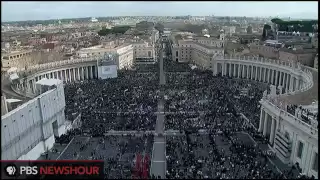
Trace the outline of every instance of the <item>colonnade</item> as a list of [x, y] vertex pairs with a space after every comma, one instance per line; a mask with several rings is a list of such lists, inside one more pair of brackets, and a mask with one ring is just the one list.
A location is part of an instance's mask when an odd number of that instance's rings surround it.
[[85, 66], [83, 67], [75, 67], [58, 70], [50, 71], [45, 73], [41, 73], [35, 76], [34, 78], [26, 80], [22, 80], [22, 82], [17, 84], [15, 84], [15, 88], [22, 91], [26, 91], [31, 93], [35, 93], [36, 91], [36, 82], [44, 78], [50, 79], [54, 78], [55, 79], [59, 79], [65, 82], [66, 83], [68, 83], [76, 81], [80, 81], [88, 79], [93, 79], [98, 77], [98, 70], [96, 66]]
[[301, 88], [303, 82], [295, 76], [279, 69], [275, 69], [253, 65], [238, 64], [232, 63], [218, 63], [220, 67], [220, 71], [217, 72], [222, 74], [222, 76], [226, 76], [240, 78], [244, 78], [253, 80], [272, 84], [278, 87], [279, 86], [283, 87], [284, 92], [286, 93], [295, 91]]
[[269, 137], [269, 142], [272, 146], [273, 145], [276, 132], [279, 128], [279, 120], [275, 117], [267, 113], [268, 112], [263, 109], [265, 108], [261, 108], [261, 110], [259, 126], [258, 132], [262, 132], [264, 137]]

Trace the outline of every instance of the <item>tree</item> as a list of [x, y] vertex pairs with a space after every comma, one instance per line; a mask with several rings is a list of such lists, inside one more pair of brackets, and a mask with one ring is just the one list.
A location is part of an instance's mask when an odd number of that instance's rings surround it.
[[99, 36], [105, 36], [109, 34], [123, 34], [132, 27], [129, 26], [116, 26], [111, 29], [102, 28], [98, 33]]
[[268, 33], [271, 29], [271, 26], [267, 24], [265, 24], [263, 28], [262, 39], [265, 40], [267, 38], [268, 34]]
[[154, 27], [154, 23], [152, 22], [142, 21], [138, 23], [137, 22], [136, 27], [137, 29], [143, 31], [143, 30], [147, 30], [153, 28]]
[[156, 29], [161, 33], [163, 33], [164, 29], [164, 25], [160, 23], [156, 23], [155, 28]]

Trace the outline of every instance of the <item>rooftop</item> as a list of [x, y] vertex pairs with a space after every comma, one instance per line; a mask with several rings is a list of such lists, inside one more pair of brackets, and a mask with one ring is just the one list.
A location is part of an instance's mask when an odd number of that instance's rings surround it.
[[317, 100], [318, 100], [318, 70], [316, 70], [312, 68], [306, 67], [302, 67], [308, 69], [312, 72], [313, 78], [313, 83], [314, 83], [312, 88], [304, 92], [302, 92], [298, 94], [286, 96], [282, 96], [281, 99], [282, 99], [289, 104], [304, 105], [309, 105], [313, 102]]
[[299, 49], [295, 50], [286, 48], [280, 48], [279, 51], [280, 51], [296, 54], [304, 54], [315, 53], [318, 51], [315, 49]]

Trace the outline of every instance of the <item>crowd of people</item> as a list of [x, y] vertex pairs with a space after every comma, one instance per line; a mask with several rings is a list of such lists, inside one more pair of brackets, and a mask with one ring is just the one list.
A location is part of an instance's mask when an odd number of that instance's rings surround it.
[[311, 119], [319, 121], [318, 120], [318, 112], [315, 113], [310, 111], [309, 109], [306, 109], [301, 106], [295, 105], [287, 105], [287, 109], [286, 107], [288, 113], [292, 114], [293, 116], [297, 116], [301, 117], [302, 121], [303, 121], [308, 124], [311, 124]]
[[[208, 115], [209, 118], [204, 118], [206, 126], [210, 122], [214, 114], [221, 112], [223, 109], [227, 109], [231, 113], [238, 114], [243, 113], [257, 129], [259, 125], [260, 107], [259, 101], [262, 97], [263, 91], [269, 87], [266, 84], [247, 80], [238, 79], [234, 79], [226, 77], [212, 76], [212, 73], [207, 71], [200, 72], [196, 71], [193, 71], [189, 73], [177, 73], [175, 74], [171, 73], [167, 75], [166, 94], [165, 98], [166, 100], [166, 111], [171, 112], [192, 113], [201, 112]], [[180, 119], [177, 119], [177, 123], [186, 119], [183, 114]], [[174, 120], [168, 117], [168, 123]]]
[[157, 110], [157, 104], [159, 97], [159, 85], [158, 76], [154, 73], [138, 73], [135, 71], [127, 71], [123, 72], [120, 72], [117, 78], [113, 79], [105, 80], [96, 79], [70, 84], [65, 87], [66, 105], [66, 118], [71, 121], [74, 119], [74, 114], [81, 113], [82, 129], [100, 135], [110, 130], [154, 130], [155, 118], [156, 118], [154, 114]]
[[[60, 159], [104, 159], [106, 178], [132, 178], [135, 156], [138, 152], [151, 154], [151, 147], [153, 135], [135, 136], [110, 136], [105, 134], [114, 131], [140, 131], [155, 130], [157, 106], [160, 97], [164, 92], [165, 130], [180, 130], [178, 134], [166, 138], [167, 169], [166, 177], [170, 179], [194, 178], [198, 179], [225, 178], [256, 179], [265, 178], [270, 179], [297, 178], [294, 169], [280, 174], [270, 163], [267, 159], [274, 156], [267, 153], [258, 145], [269, 141], [254, 129], [259, 127], [260, 108], [259, 101], [262, 97], [263, 91], [268, 88], [267, 84], [252, 81], [212, 75], [210, 71], [191, 70], [189, 64], [179, 64], [175, 62], [165, 60], [164, 65], [166, 84], [161, 87], [162, 92], [160, 92], [159, 81], [158, 64], [138, 66], [131, 70], [119, 72], [117, 78], [106, 80], [90, 80], [69, 84], [65, 87], [66, 103], [66, 118], [72, 121], [77, 113], [81, 114], [82, 127], [78, 130], [73, 130], [57, 139], [57, 143], [64, 144], [72, 141]], [[250, 123], [244, 120], [241, 113], [249, 119]], [[249, 140], [251, 136], [258, 144]], [[151, 175], [152, 179], [159, 178]]]
[[99, 137], [93, 137], [77, 136], [72, 140], [68, 146], [64, 151], [59, 158], [59, 160], [71, 160], [75, 159], [80, 160], [101, 160], [105, 161], [104, 166], [105, 179], [131, 179], [132, 175], [135, 170], [135, 163], [137, 154], [147, 155], [151, 158], [153, 139], [153, 135], [147, 134], [142, 136], [132, 135], [111, 135]]
[[[171, 179], [204, 179], [221, 178], [228, 179], [232, 178], [239, 179], [271, 179], [298, 178], [298, 172], [294, 167], [284, 172], [278, 172], [274, 166], [268, 161], [268, 158], [275, 158], [275, 154], [268, 151], [253, 141], [249, 143], [245, 141], [253, 137], [256, 142], [263, 144], [267, 144], [269, 140], [256, 130], [259, 126], [260, 108], [259, 101], [262, 97], [264, 90], [268, 89], [268, 85], [264, 83], [255, 82], [248, 80], [229, 78], [231, 77], [212, 76], [212, 72], [194, 70], [182, 72], [178, 67], [175, 74], [171, 67], [172, 72], [166, 74], [166, 80], [167, 80], [165, 97], [166, 103], [165, 107], [166, 111], [165, 126], [167, 130], [180, 130], [180, 135], [172, 136], [168, 136], [166, 144], [167, 164], [166, 178]], [[252, 122], [248, 123], [240, 114], [243, 114]], [[246, 132], [245, 137], [237, 137], [244, 132]]]

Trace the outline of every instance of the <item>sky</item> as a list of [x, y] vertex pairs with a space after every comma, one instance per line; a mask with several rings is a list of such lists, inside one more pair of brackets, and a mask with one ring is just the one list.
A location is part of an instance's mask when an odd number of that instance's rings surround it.
[[284, 2], [233, 2], [214, 2], [198, 1], [194, 2], [160, 1], [151, 2], [145, 1], [124, 1], [118, 2], [114, 1], [110, 2], [88, 1], [61, 1], [43, 2], [39, 1], [35, 2], [29, 1], [24, 2], [20, 1], [1, 1], [1, 22], [12, 21], [37, 20], [56, 19], [70, 18], [91, 17], [124, 16], [177, 16], [182, 15], [203, 16], [207, 15], [224, 16], [240, 16], [255, 17], [260, 16], [267, 17], [271, 16], [288, 17], [294, 18], [313, 19], [318, 19], [318, 1]]

